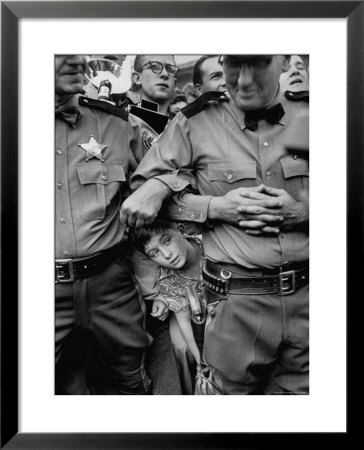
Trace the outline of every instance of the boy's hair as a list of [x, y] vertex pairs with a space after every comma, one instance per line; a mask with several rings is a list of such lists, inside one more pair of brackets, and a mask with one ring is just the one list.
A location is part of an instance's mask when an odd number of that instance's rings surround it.
[[166, 230], [170, 229], [175, 230], [175, 227], [173, 223], [159, 219], [155, 219], [151, 224], [138, 228], [134, 228], [131, 233], [131, 239], [133, 244], [136, 249], [145, 254], [145, 248], [148, 243], [153, 235], [157, 233], [162, 233]]

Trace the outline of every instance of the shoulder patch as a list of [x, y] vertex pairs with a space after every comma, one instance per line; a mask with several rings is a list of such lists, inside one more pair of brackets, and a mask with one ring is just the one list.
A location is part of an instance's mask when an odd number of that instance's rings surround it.
[[119, 117], [125, 120], [126, 121], [128, 121], [128, 112], [119, 107], [117, 107], [109, 103], [102, 101], [81, 96], [80, 98], [79, 96], [79, 105], [91, 108], [92, 109], [96, 109]]
[[299, 91], [297, 92], [291, 91], [285, 91], [285, 97], [289, 100], [297, 102], [300, 101], [304, 101], [309, 102], [309, 91], [307, 90], [303, 91]]
[[146, 130], [142, 133], [142, 140], [143, 144], [147, 151], [148, 150], [149, 150], [156, 139], [156, 135], [155, 137], [150, 131]]
[[202, 111], [207, 103], [211, 101], [220, 102], [225, 102], [230, 100], [223, 92], [214, 91], [210, 91], [203, 94], [196, 100], [185, 107], [181, 109], [181, 112], [188, 118]]

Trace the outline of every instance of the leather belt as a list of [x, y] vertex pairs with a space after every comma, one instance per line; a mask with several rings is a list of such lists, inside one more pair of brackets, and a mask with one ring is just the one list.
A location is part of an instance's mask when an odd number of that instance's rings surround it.
[[103, 251], [94, 254], [88, 257], [68, 259], [55, 259], [55, 283], [71, 283], [76, 279], [88, 277], [101, 272], [112, 263], [121, 252], [122, 247], [121, 243]]
[[270, 294], [275, 293], [283, 296], [292, 294], [309, 282], [309, 265], [292, 265], [288, 271], [282, 267], [277, 270], [272, 270], [262, 271], [251, 269], [215, 262], [205, 258], [202, 273], [205, 284], [207, 288], [214, 292], [226, 295], [229, 291], [238, 291], [245, 294]]

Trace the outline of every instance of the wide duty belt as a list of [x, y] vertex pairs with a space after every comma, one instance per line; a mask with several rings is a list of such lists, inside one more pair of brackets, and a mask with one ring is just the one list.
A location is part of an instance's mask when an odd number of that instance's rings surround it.
[[[309, 265], [292, 270], [282, 270], [275, 273], [271, 271], [267, 274], [263, 272], [261, 276], [249, 276], [249, 269], [242, 269], [245, 275], [240, 275], [228, 270], [223, 264], [214, 262], [206, 258], [204, 262], [202, 274], [206, 287], [211, 291], [225, 295], [231, 291], [239, 291], [245, 294], [270, 294], [275, 293], [284, 296], [291, 294], [305, 285], [309, 283]], [[257, 272], [255, 269], [250, 272]]]
[[75, 279], [88, 277], [100, 272], [113, 262], [120, 253], [122, 248], [123, 247], [119, 244], [101, 252], [96, 253], [88, 257], [69, 259], [55, 259], [55, 279], [56, 283], [72, 283]]

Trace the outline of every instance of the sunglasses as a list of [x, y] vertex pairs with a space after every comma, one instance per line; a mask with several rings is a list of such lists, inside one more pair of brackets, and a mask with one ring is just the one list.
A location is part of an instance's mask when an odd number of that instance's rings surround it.
[[149, 61], [141, 67], [138, 71], [140, 72], [144, 69], [146, 68], [150, 68], [153, 72], [157, 74], [161, 74], [163, 70], [164, 67], [169, 77], [176, 77], [179, 70], [177, 66], [169, 64], [162, 64], [161, 62], [155, 61]]

